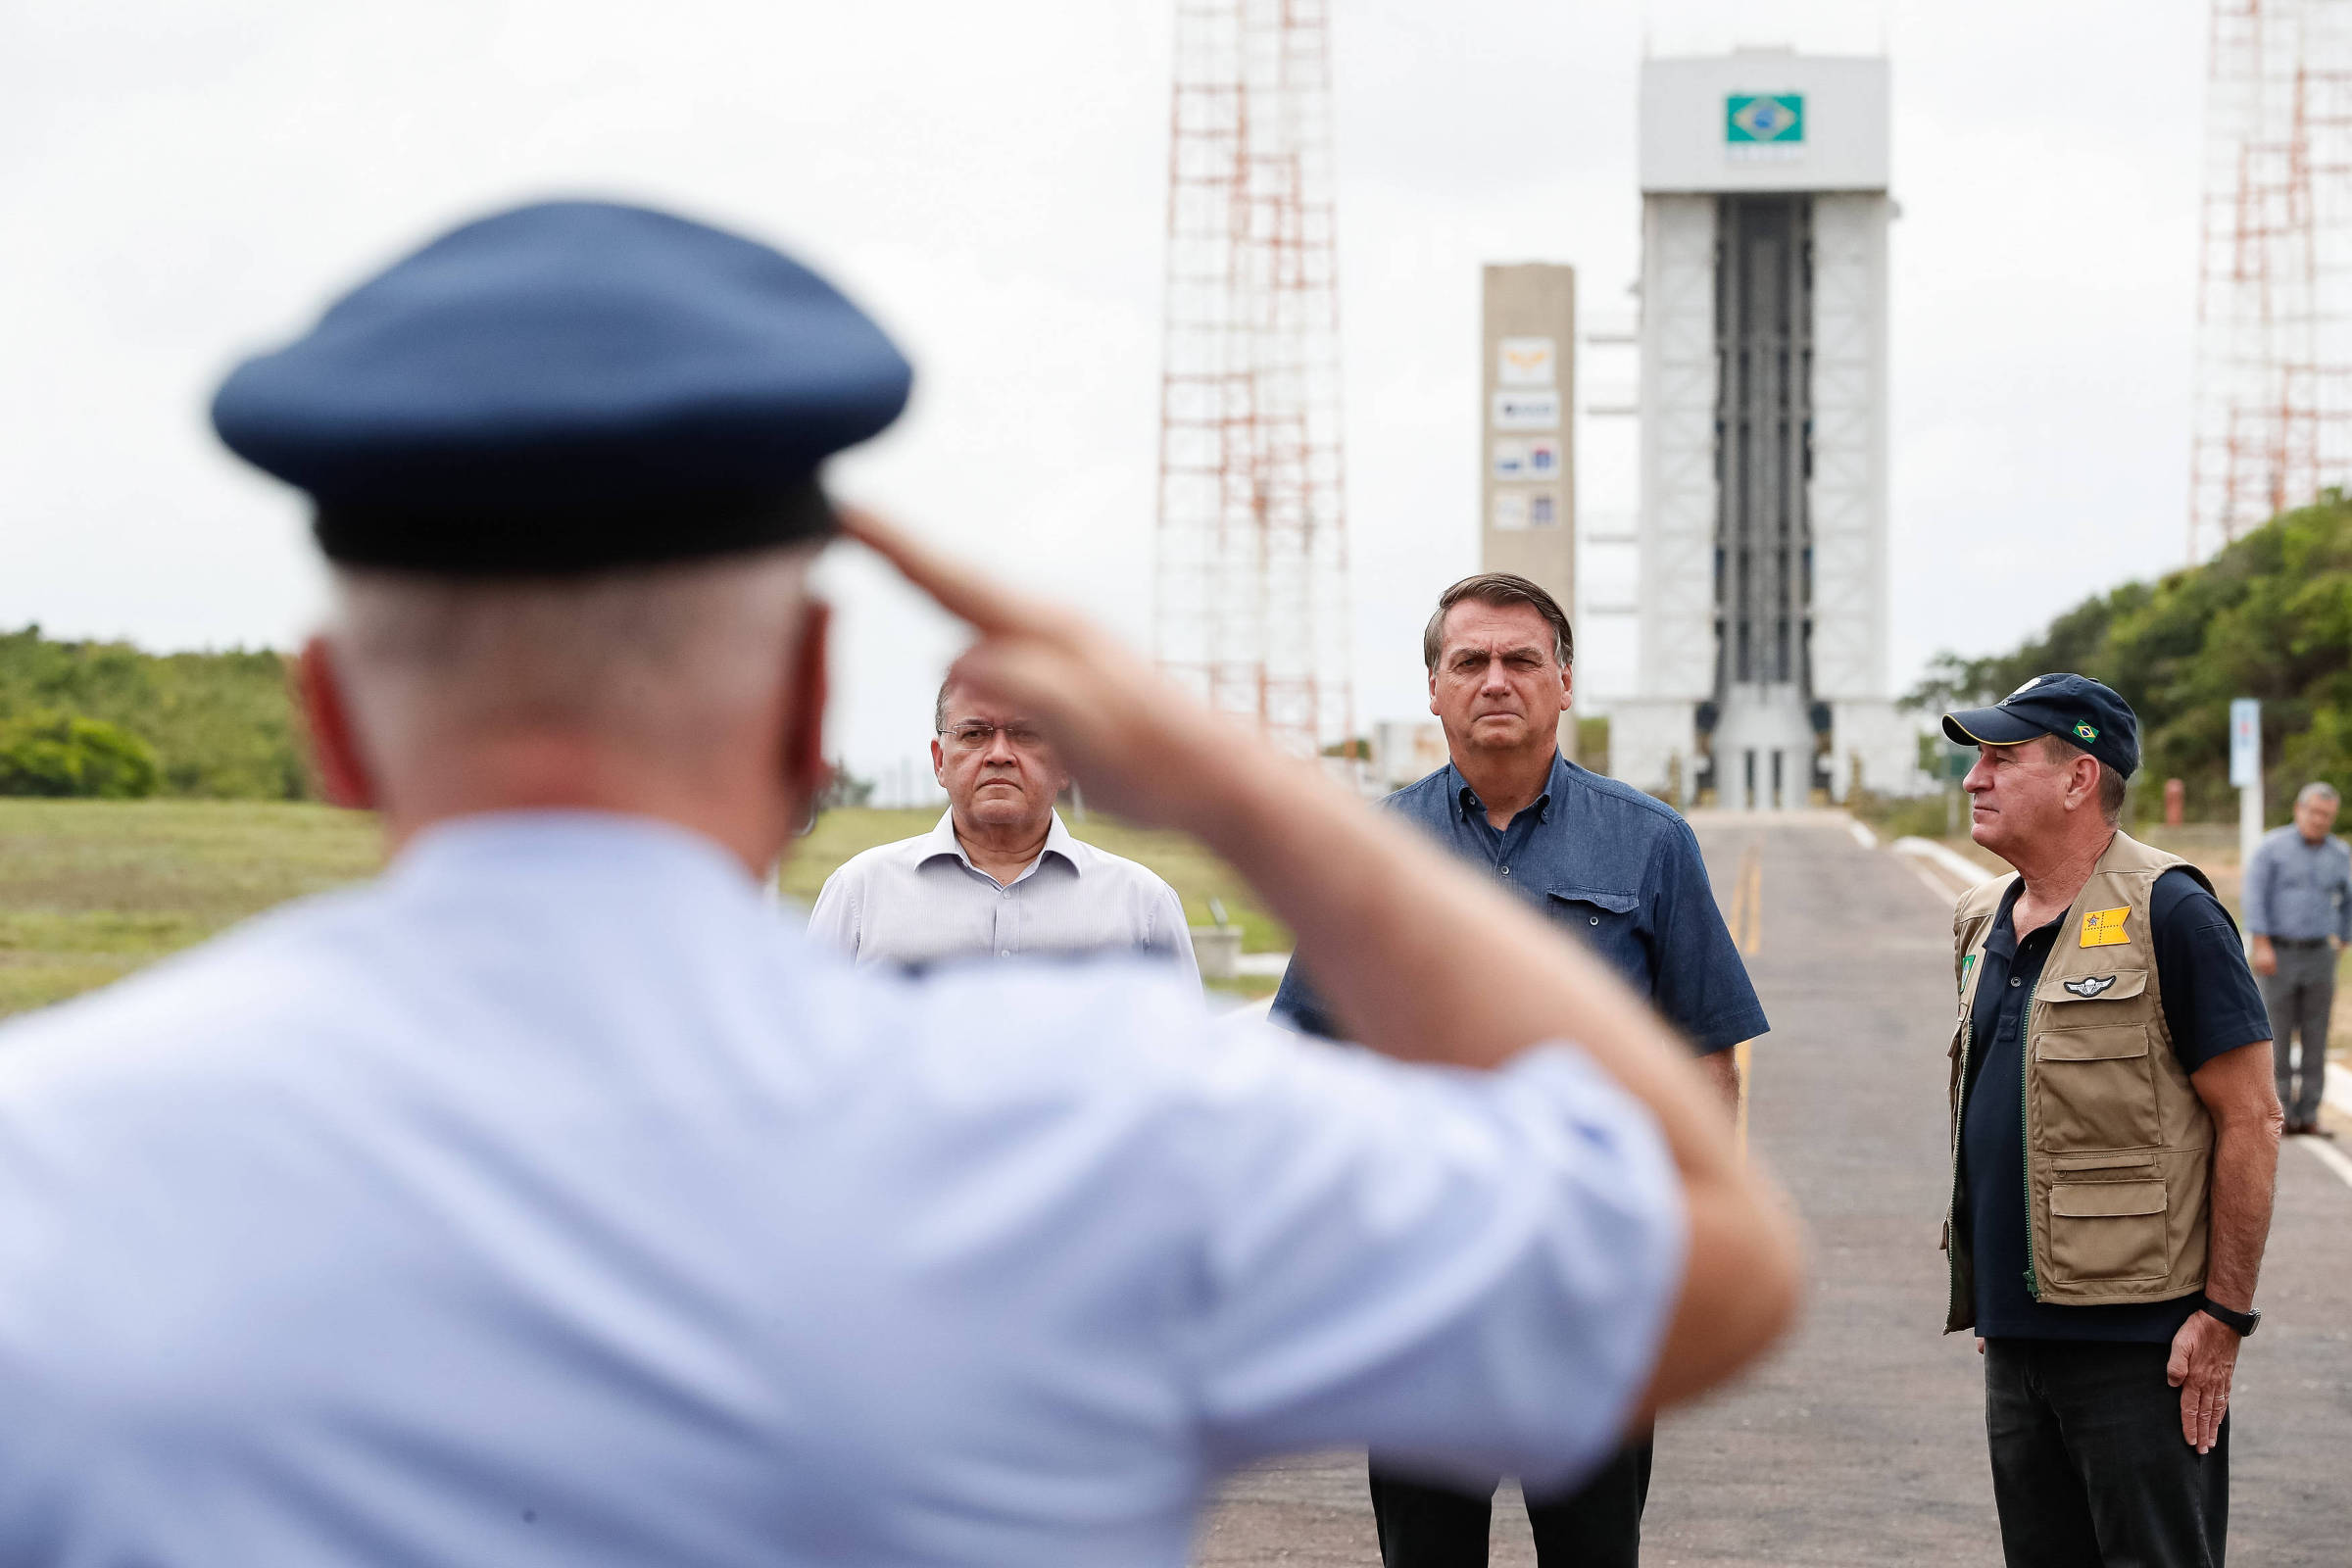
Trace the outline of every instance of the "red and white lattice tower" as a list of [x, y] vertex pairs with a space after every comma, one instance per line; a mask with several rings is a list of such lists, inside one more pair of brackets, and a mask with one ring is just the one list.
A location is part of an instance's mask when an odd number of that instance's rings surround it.
[[2202, 220], [2196, 405], [2191, 472], [2190, 560], [2198, 562], [2268, 518], [2352, 477], [2352, 5], [2343, 0], [2214, 0], [2211, 24]]
[[1170, 159], [1155, 628], [1161, 666], [1222, 710], [1254, 719], [1281, 749], [1305, 758], [1352, 735], [1327, 0], [1178, 0]]

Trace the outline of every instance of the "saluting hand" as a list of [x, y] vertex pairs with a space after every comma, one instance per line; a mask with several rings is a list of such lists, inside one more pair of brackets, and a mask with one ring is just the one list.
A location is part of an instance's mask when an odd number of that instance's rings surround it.
[[2180, 1390], [2183, 1438], [2202, 1454], [2209, 1452], [2217, 1442], [2227, 1408], [2241, 1337], [2226, 1325], [2201, 1310], [2191, 1314], [2175, 1336], [2167, 1370], [2168, 1382]]
[[1219, 803], [1219, 769], [1231, 770], [1246, 759], [1256, 766], [1296, 767], [1277, 757], [1251, 733], [1162, 677], [1123, 643], [1076, 612], [1011, 588], [928, 547], [868, 512], [840, 508], [845, 533], [881, 555], [945, 610], [971, 624], [978, 640], [956, 663], [956, 679], [1034, 716], [1094, 802], [1137, 821], [1189, 828]]

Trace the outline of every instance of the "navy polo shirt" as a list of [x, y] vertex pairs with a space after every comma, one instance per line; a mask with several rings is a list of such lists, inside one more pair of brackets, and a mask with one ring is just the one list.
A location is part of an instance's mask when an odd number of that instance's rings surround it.
[[[1962, 1199], [1958, 1212], [1974, 1259], [1976, 1333], [1980, 1337], [2168, 1343], [2197, 1306], [2194, 1295], [2164, 1301], [2114, 1305], [2053, 1305], [2034, 1300], [2028, 1292], [2022, 1039], [2024, 1016], [2065, 917], [2018, 937], [2012, 914], [2024, 884], [2014, 880], [2003, 898], [1984, 947], [1971, 1019], [1971, 1047], [1960, 1141]], [[2188, 1073], [2234, 1049], [2270, 1038], [2270, 1022], [2246, 962], [2236, 926], [2219, 901], [2188, 873], [2177, 867], [2158, 876], [2151, 891], [2149, 919], [2161, 1002], [2176, 1056]]]
[[[1452, 763], [1387, 798], [1385, 804], [1581, 939], [1688, 1037], [1698, 1054], [1709, 1054], [1765, 1033], [1769, 1026], [1715, 901], [1695, 837], [1679, 812], [1643, 793], [1555, 757], [1545, 792], [1498, 831], [1488, 821], [1484, 805]], [[1298, 961], [1291, 963], [1272, 1006], [1277, 1017], [1303, 1032], [1335, 1038], [1340, 1032]]]

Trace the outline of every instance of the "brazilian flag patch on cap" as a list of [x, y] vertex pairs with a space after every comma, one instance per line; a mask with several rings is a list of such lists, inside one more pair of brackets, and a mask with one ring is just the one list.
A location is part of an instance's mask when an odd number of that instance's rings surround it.
[[2091, 742], [2096, 740], [2099, 732], [2094, 726], [2085, 721], [2077, 723], [2073, 729], [2073, 734], [2084, 742]]

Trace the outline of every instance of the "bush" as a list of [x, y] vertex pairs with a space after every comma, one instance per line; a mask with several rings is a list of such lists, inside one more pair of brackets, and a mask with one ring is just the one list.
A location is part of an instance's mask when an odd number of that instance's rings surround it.
[[1602, 716], [1580, 716], [1577, 720], [1578, 762], [1594, 773], [1609, 773], [1611, 733], [1609, 717]]
[[829, 771], [816, 803], [818, 811], [847, 808], [860, 808], [868, 806], [875, 791], [875, 781], [855, 775], [844, 761], [838, 760], [828, 763]]
[[2191, 818], [2225, 820], [2235, 812], [2235, 793], [2228, 783], [2229, 705], [2234, 697], [2261, 699], [2266, 797], [2273, 822], [2284, 821], [2299, 786], [2320, 779], [2352, 794], [2352, 502], [2329, 490], [2309, 506], [2282, 514], [2199, 565], [2092, 597], [2055, 619], [2042, 635], [2011, 653], [1972, 661], [1944, 653], [1905, 703], [1931, 711], [1996, 701], [2035, 674], [2075, 670], [2111, 684], [2133, 708], [2140, 721], [2143, 782], [2154, 804], [2167, 776], [2184, 779]]
[[37, 714], [73, 714], [107, 724], [144, 743], [160, 770], [156, 791], [184, 798], [303, 799], [309, 793], [282, 659], [270, 650], [152, 655], [125, 644], [57, 641], [30, 627], [0, 634], [0, 724]]
[[0, 795], [130, 799], [151, 796], [158, 786], [160, 771], [154, 751], [142, 740], [114, 725], [82, 716], [36, 710], [0, 722]]

